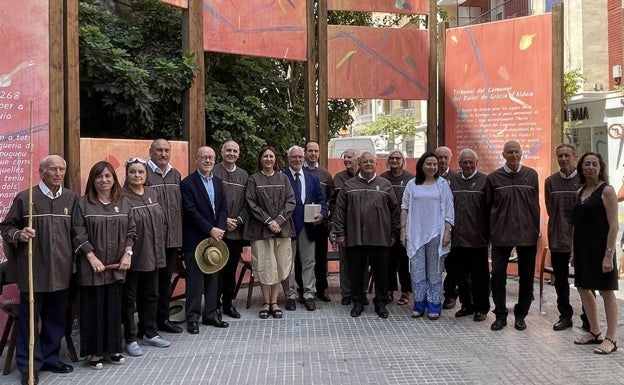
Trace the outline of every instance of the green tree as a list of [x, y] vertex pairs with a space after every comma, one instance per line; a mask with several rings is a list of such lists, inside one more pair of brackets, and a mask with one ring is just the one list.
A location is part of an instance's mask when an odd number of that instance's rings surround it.
[[[564, 90], [563, 103], [567, 105], [569, 98], [578, 92], [582, 87], [582, 85], [586, 78], [583, 75], [580, 69], [575, 69], [564, 73], [563, 80], [563, 86]], [[563, 121], [563, 131], [564, 135], [570, 135], [570, 129], [575, 125], [580, 124], [578, 122]]]
[[174, 7], [159, 1], [149, 0], [132, 0], [124, 7], [118, 7], [116, 12], [111, 12], [102, 4], [94, 0], [83, 0], [79, 5], [81, 128], [83, 136], [104, 137], [151, 138], [162, 136], [169, 138], [179, 138], [182, 133], [181, 105], [183, 93], [192, 84], [194, 71], [196, 67], [193, 55], [182, 51], [180, 11]]
[[406, 138], [414, 136], [416, 132], [415, 126], [415, 122], [411, 116], [405, 115], [394, 116], [396, 115], [381, 114], [377, 120], [369, 124], [362, 132], [365, 135], [378, 135], [388, 140], [388, 144], [386, 150], [392, 150]]

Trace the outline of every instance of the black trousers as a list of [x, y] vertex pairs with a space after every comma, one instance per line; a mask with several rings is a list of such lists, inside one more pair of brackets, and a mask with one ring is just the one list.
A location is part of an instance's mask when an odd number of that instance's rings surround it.
[[[200, 315], [204, 320], [217, 318], [217, 296], [219, 276], [220, 272], [209, 274], [204, 274], [199, 268], [195, 258], [195, 254], [193, 252], [184, 254], [187, 275], [186, 282], [186, 322], [200, 322]], [[202, 313], [201, 306], [202, 294], [204, 297], [204, 309]]]
[[388, 295], [388, 286], [387, 282], [388, 272], [388, 263], [390, 248], [382, 246], [369, 246], [365, 245], [361, 246], [346, 247], [345, 250], [348, 260], [349, 259], [352, 300], [355, 303], [359, 303], [363, 305], [366, 298], [365, 290], [367, 283], [363, 278], [369, 262], [372, 268], [375, 285], [375, 296], [373, 300], [376, 307], [385, 307], [385, 301]]
[[[127, 344], [137, 340], [137, 333], [145, 335], [148, 339], [158, 335], [156, 321], [156, 314], [158, 303], [158, 270], [146, 272], [129, 270], [126, 274], [126, 278], [123, 288], [123, 298], [122, 317], [124, 328], [124, 338]], [[139, 325], [135, 324], [134, 319], [134, 313], [138, 308], [138, 313]]]
[[[411, 279], [409, 269], [409, 259], [405, 247], [397, 240], [390, 248], [388, 273], [388, 291], [395, 291], [399, 289], [398, 284], [400, 284], [400, 290], [404, 293], [411, 293], [412, 291]], [[397, 273], [398, 275], [398, 283], [397, 280]]]
[[328, 273], [328, 263], [327, 259], [328, 247], [327, 241], [329, 236], [329, 232], [328, 228], [325, 224], [314, 226], [315, 240], [315, 267], [316, 289], [317, 296], [325, 294], [325, 291], [328, 287], [328, 281], [327, 277]]
[[[41, 321], [41, 328], [35, 327], [34, 364], [34, 370], [38, 371], [44, 363], [55, 364], [60, 361], [59, 354], [61, 340], [65, 333], [68, 301], [68, 289], [52, 292], [34, 292], [34, 312], [35, 326]], [[19, 315], [16, 327], [16, 353], [15, 358], [18, 369], [23, 374], [27, 374], [29, 369], [29, 292], [20, 292]]]
[[229, 257], [227, 262], [223, 269], [219, 272], [218, 295], [218, 306], [228, 307], [232, 306], [232, 302], [236, 296], [235, 290], [236, 286], [236, 275], [237, 269], [244, 245], [244, 240], [234, 240], [223, 238], [224, 243], [226, 244], [229, 250]]
[[561, 318], [571, 319], [573, 315], [573, 309], [570, 303], [570, 288], [568, 279], [569, 273], [569, 262], [571, 254], [570, 252], [565, 253], [555, 252], [551, 252], [551, 261], [554, 273], [554, 284], [557, 295], [557, 307]]
[[490, 294], [490, 278], [488, 258], [488, 246], [472, 248], [462, 247], [452, 247], [449, 256], [455, 259], [455, 263], [451, 264], [451, 273], [457, 278], [459, 298], [463, 308], [486, 314], [487, 314], [490, 308], [489, 296]]
[[457, 271], [457, 267], [455, 266], [457, 263], [456, 258], [453, 257], [452, 253], [449, 253], [445, 259], [444, 263], [446, 272], [447, 273], [444, 279], [443, 284], [443, 291], [445, 299], [457, 299], [458, 295], [458, 277], [455, 276], [454, 272]]
[[157, 325], [162, 325], [165, 321], [169, 319], [169, 308], [171, 296], [171, 278], [175, 268], [178, 256], [178, 248], [166, 248], [166, 266], [158, 269], [158, 300], [156, 317]]
[[[514, 315], [517, 317], [526, 317], [533, 299], [533, 290], [535, 263], [537, 249], [537, 245], [529, 246], [516, 246], [516, 250], [518, 257], [519, 287], [518, 302], [514, 307]], [[506, 318], [508, 313], [506, 305], [506, 290], [507, 268], [513, 246], [498, 246], [492, 245], [491, 257], [492, 259], [492, 269], [491, 278], [492, 296], [495, 307], [494, 312], [497, 318]]]

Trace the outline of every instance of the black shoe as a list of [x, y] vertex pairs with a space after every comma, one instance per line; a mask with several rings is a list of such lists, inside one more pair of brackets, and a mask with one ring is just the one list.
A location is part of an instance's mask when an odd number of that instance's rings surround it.
[[388, 318], [389, 313], [385, 307], [386, 306], [380, 306], [375, 308], [375, 312], [377, 313], [380, 318], [384, 318], [384, 319]]
[[462, 307], [462, 308], [455, 313], [455, 317], [459, 318], [474, 314], [474, 310], [470, 310]]
[[448, 297], [447, 299], [446, 297], [443, 303], [443, 309], [451, 309], [455, 307], [456, 303], [456, 298], [454, 298]]
[[288, 311], [292, 311], [296, 310], [296, 300], [294, 299], [287, 299], [286, 302], [285, 309]]
[[306, 310], [311, 311], [315, 311], [316, 309], [316, 304], [314, 299], [313, 298], [309, 298], [305, 300], [305, 306]]
[[202, 324], [205, 325], [209, 326], [213, 326], [217, 328], [225, 328], [230, 327], [228, 323], [224, 321], [222, 321], [220, 317], [216, 317], [214, 318], [206, 319], [202, 320]]
[[481, 322], [485, 320], [486, 320], [487, 316], [486, 314], [478, 312], [477, 311], [474, 315], [474, 322]]
[[351, 297], [343, 297], [341, 300], [341, 304], [347, 306], [351, 304], [352, 302]]
[[198, 322], [194, 321], [187, 323], [187, 330], [189, 334], [199, 334], [199, 331]]
[[502, 330], [507, 324], [507, 323], [506, 319], [502, 318], [497, 318], [491, 325], [491, 330], [496, 331]]
[[69, 373], [73, 371], [73, 366], [64, 363], [59, 361], [59, 362], [52, 364], [48, 363], [44, 363], [41, 368], [42, 371], [49, 371], [53, 373]]
[[318, 299], [324, 302], [331, 302], [331, 298], [326, 295], [325, 293], [320, 293], [322, 294], [317, 294], [317, 299]]
[[517, 317], [515, 318], [514, 327], [515, 329], [521, 331], [526, 329], [527, 328], [526, 323], [524, 319], [524, 317]]
[[350, 313], [351, 316], [354, 317], [359, 317], [362, 313], [364, 309], [363, 305], [360, 303], [355, 303]]
[[229, 305], [231, 306], [224, 306], [223, 310], [223, 314], [224, 314], [232, 318], [238, 319], [241, 318], [241, 315], [233, 305]]
[[558, 322], [557, 323], [553, 325], [553, 330], [556, 331], [560, 331], [564, 330], [568, 328], [572, 328], [573, 326], [572, 320], [569, 318], [560, 318]]
[[[29, 383], [29, 377], [28, 373], [21, 375], [21, 385], [28, 385]], [[35, 371], [33, 375], [33, 383], [36, 385], [38, 384], [39, 379], [38, 372]]]
[[180, 326], [176, 325], [169, 320], [165, 320], [162, 324], [158, 325], [158, 329], [159, 331], [163, 331], [169, 333], [177, 334], [183, 332], [183, 330]]

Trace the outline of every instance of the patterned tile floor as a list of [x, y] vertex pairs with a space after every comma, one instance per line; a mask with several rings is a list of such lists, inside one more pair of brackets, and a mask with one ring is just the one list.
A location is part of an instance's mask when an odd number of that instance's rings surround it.
[[[201, 326], [200, 335], [162, 335], [172, 341], [171, 347], [164, 349], [144, 347], [144, 355], [137, 358], [128, 357], [124, 366], [105, 365], [102, 371], [91, 370], [85, 363], [76, 363], [74, 372], [67, 375], [40, 373], [40, 384], [154, 385], [159, 384], [238, 384], [261, 385], [286, 384], [324, 385], [337, 384], [603, 384], [624, 384], [624, 360], [622, 351], [606, 356], [593, 355], [591, 346], [575, 346], [572, 340], [582, 333], [579, 317], [574, 316], [575, 327], [562, 332], [552, 332], [552, 326], [558, 317], [554, 287], [545, 285], [544, 315], [539, 313], [537, 300], [533, 305], [527, 320], [528, 329], [520, 333], [513, 328], [513, 317], [509, 317], [509, 326], [497, 333], [488, 329], [494, 317], [490, 312], [485, 322], [475, 323], [471, 317], [457, 319], [452, 316], [458, 308], [444, 312], [440, 320], [411, 319], [409, 306], [389, 305], [390, 317], [386, 320], [378, 318], [370, 305], [357, 319], [349, 317], [350, 306], [341, 306], [337, 275], [331, 275], [330, 280], [332, 303], [318, 303], [318, 311], [308, 313], [301, 305], [295, 312], [285, 312], [283, 320], [260, 320], [257, 316], [261, 293], [256, 287], [251, 309], [244, 309], [244, 288], [235, 304], [244, 316], [239, 320], [226, 319], [231, 324], [227, 330]], [[508, 278], [508, 307], [513, 307], [517, 294], [517, 279]], [[0, 377], [3, 385], [19, 384], [20, 374], [15, 368], [11, 374]], [[578, 294], [572, 289], [572, 297], [575, 313], [581, 309]], [[620, 314], [624, 313], [624, 303], [620, 300]], [[619, 291], [619, 298], [624, 299], [623, 291]], [[536, 280], [535, 295], [539, 288]], [[602, 314], [601, 324], [606, 325]]]

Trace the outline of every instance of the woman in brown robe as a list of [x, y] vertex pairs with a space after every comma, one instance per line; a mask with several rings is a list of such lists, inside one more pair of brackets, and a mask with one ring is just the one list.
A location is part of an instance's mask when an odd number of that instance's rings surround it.
[[97, 370], [102, 369], [104, 355], [108, 355], [111, 363], [120, 365], [124, 364], [124, 358], [121, 353], [122, 349], [121, 323], [122, 285], [125, 279], [126, 272], [131, 265], [132, 249], [136, 235], [134, 220], [131, 215], [131, 205], [122, 194], [121, 187], [112, 165], [105, 161], [99, 161], [91, 168], [84, 195], [80, 200], [74, 211], [72, 221], [72, 232], [74, 248], [77, 254], [77, 265], [80, 288], [80, 347], [82, 356], [90, 356], [89, 361], [91, 367]]

